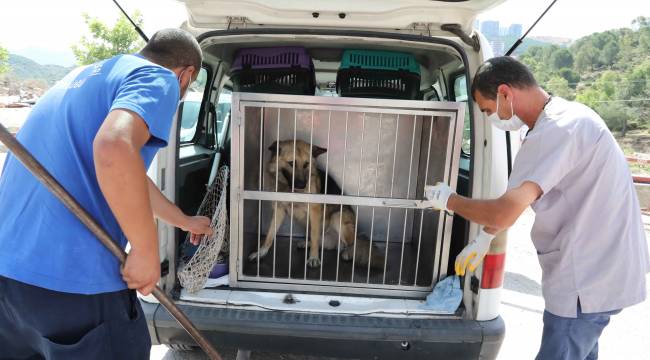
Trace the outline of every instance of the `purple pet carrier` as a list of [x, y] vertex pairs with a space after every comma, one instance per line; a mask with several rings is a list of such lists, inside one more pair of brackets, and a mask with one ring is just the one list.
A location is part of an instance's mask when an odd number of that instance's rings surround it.
[[240, 49], [236, 55], [231, 71], [231, 79], [233, 83], [234, 91], [245, 92], [253, 92], [283, 94], [313, 95], [315, 90], [315, 74], [312, 60], [306, 49], [299, 47], [270, 47], [268, 48], [252, 48]]

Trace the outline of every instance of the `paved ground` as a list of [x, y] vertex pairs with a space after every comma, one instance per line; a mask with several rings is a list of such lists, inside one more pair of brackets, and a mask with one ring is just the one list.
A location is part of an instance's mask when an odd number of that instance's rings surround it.
[[[505, 279], [502, 299], [501, 314], [506, 324], [507, 333], [498, 358], [502, 360], [533, 359], [540, 344], [544, 303], [541, 294], [541, 270], [529, 234], [534, 218], [532, 211], [527, 211], [513, 228], [512, 237], [508, 247]], [[645, 303], [629, 308], [613, 318], [609, 326], [605, 329], [600, 342], [600, 359], [646, 359], [650, 357], [650, 343], [648, 339], [650, 332], [650, 300]], [[199, 352], [183, 352], [169, 351], [163, 346], [154, 346], [151, 359], [178, 360], [190, 360], [207, 359]], [[285, 354], [253, 353], [252, 359], [267, 360], [325, 360], [326, 358], [317, 357], [295, 356]], [[233, 360], [236, 353], [234, 349], [219, 349], [224, 354], [224, 359]], [[650, 240], [650, 217], [644, 216], [646, 227], [646, 235]], [[650, 286], [650, 274], [647, 279]]]
[[0, 108], [0, 121], [5, 127], [10, 128], [20, 128], [24, 122], [27, 116], [30, 112], [31, 108], [28, 107], [24, 108]]

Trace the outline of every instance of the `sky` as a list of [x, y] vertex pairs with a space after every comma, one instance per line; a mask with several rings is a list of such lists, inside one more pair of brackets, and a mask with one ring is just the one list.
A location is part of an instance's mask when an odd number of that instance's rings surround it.
[[[631, 26], [632, 20], [642, 15], [650, 18], [650, 1], [646, 0], [558, 0], [531, 32], [528, 36], [550, 36], [576, 39], [595, 32]], [[524, 32], [528, 29], [550, 4], [553, 0], [508, 0], [479, 16], [479, 20], [499, 20], [501, 26], [513, 23], [522, 24]]]
[[[82, 13], [87, 13], [92, 17], [96, 17], [112, 25], [118, 18], [120, 14], [119, 10], [111, 0], [29, 0], [11, 1], [11, 7], [5, 4], [10, 0], [0, 0], [4, 3], [0, 12], [0, 46], [7, 48], [10, 52], [30, 57], [33, 53], [37, 56], [49, 55], [53, 63], [61, 65], [74, 65], [74, 59], [70, 46], [77, 43], [81, 37], [87, 33], [87, 28], [82, 17]], [[186, 12], [183, 4], [173, 0], [118, 0], [122, 7], [130, 14], [135, 10], [142, 12], [144, 20], [143, 31], [150, 36], [158, 29], [168, 27], [178, 27], [186, 18]], [[42, 63], [47, 60], [35, 59]]]
[[[112, 24], [120, 14], [111, 0], [30, 0], [12, 1], [10, 6], [5, 5], [9, 0], [4, 0], [0, 14], [0, 46], [7, 48], [10, 52], [28, 56], [33, 55], [41, 63], [57, 63], [63, 65], [72, 65], [74, 61], [70, 46], [78, 41], [87, 31], [81, 15], [83, 12]], [[650, 0], [559, 0], [531, 33], [530, 36], [551, 36], [576, 38], [596, 32], [623, 27], [629, 27], [633, 19], [640, 15], [650, 16]], [[186, 17], [184, 5], [174, 0], [119, 0], [120, 4], [130, 13], [137, 9], [143, 13], [145, 34], [151, 35], [158, 29], [166, 27], [178, 27]], [[508, 0], [479, 17], [479, 20], [499, 20], [504, 27], [513, 22], [522, 24], [525, 31], [544, 10], [551, 0]]]

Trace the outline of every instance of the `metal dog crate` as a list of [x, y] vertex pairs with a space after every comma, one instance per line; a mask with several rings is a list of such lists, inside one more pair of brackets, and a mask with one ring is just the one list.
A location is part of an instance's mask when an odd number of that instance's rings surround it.
[[[423, 199], [423, 186], [442, 181], [455, 188], [456, 184], [464, 118], [464, 103], [343, 98], [244, 93], [233, 93], [232, 122], [230, 285], [234, 287], [302, 291], [424, 298], [430, 292], [437, 281], [446, 276], [453, 216], [437, 211], [416, 209], [415, 200]], [[378, 268], [353, 266], [352, 261], [343, 260], [337, 250], [320, 250], [320, 268], [307, 267], [307, 251], [296, 246], [305, 239], [306, 230], [289, 214], [275, 236], [274, 244], [266, 256], [250, 262], [248, 255], [258, 250], [271, 224], [274, 207], [280, 203], [301, 204], [326, 204], [330, 206], [350, 206], [356, 215], [356, 238], [363, 235], [371, 241], [373, 253], [379, 251], [385, 255], [385, 263]], [[300, 140], [329, 150], [317, 158], [317, 168], [335, 181], [342, 190], [343, 196], [295, 192], [277, 192], [276, 179], [267, 174], [268, 161], [273, 157], [269, 147], [277, 140]]]

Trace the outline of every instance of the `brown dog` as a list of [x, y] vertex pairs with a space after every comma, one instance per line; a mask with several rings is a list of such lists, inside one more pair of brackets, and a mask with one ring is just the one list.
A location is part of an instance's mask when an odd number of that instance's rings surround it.
[[[356, 243], [356, 253], [354, 252], [355, 234], [355, 214], [350, 206], [309, 204], [309, 215], [307, 203], [294, 203], [293, 210], [293, 218], [306, 227], [309, 216], [309, 232], [306, 236], [306, 241], [309, 245], [308, 267], [320, 267], [319, 252], [321, 248], [321, 238], [323, 222], [323, 211], [325, 211], [325, 238], [323, 242], [323, 248], [328, 250], [337, 249], [340, 243], [343, 250], [341, 255], [344, 260], [351, 260], [355, 257], [355, 265], [368, 266], [370, 254], [370, 241], [364, 236], [358, 236]], [[269, 148], [273, 155], [266, 168], [274, 187], [277, 175], [277, 192], [291, 192], [293, 183], [294, 193], [323, 193], [324, 174], [316, 167], [316, 158], [328, 150], [300, 140], [287, 140], [273, 143]], [[276, 233], [286, 217], [291, 215], [291, 202], [278, 202], [274, 209], [271, 223], [264, 242], [259, 251], [250, 254], [249, 260], [253, 261], [266, 255], [273, 244]], [[373, 249], [371, 266], [378, 267], [384, 265], [384, 257], [378, 249]], [[329, 176], [327, 194], [341, 195], [341, 190], [334, 180]]]

